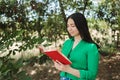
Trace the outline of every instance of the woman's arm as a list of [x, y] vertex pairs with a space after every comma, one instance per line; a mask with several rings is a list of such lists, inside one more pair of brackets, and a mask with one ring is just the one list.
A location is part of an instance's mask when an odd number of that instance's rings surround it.
[[98, 71], [99, 59], [99, 55], [98, 50], [95, 44], [91, 44], [88, 48], [87, 57], [88, 65], [88, 69], [86, 70], [79, 70], [80, 74], [80, 78], [84, 79], [88, 79], [93, 80], [96, 78]]
[[80, 75], [79, 70], [75, 69], [71, 67], [69, 66], [71, 65], [65, 65], [58, 61], [54, 61], [54, 64], [55, 68], [61, 71], [63, 71], [71, 74], [79, 78], [80, 78]]

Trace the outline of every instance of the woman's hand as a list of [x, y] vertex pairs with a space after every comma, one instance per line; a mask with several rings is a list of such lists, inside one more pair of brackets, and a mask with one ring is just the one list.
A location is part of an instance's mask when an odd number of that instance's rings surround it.
[[65, 65], [60, 62], [56, 60], [57, 61], [53, 61], [54, 63], [55, 68], [59, 70], [60, 71], [69, 72], [70, 68], [71, 68], [70, 65]]
[[59, 70], [60, 71], [62, 71], [72, 74], [77, 77], [80, 78], [80, 75], [79, 70], [73, 68], [69, 65], [65, 65], [58, 61], [53, 61], [54, 63], [55, 68]]
[[38, 46], [40, 52], [43, 53], [44, 53], [44, 47], [41, 45]]

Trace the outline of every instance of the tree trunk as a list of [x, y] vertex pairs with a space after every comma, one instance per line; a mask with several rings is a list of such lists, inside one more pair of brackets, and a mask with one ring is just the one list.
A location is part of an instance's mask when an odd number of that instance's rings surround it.
[[58, 0], [60, 5], [61, 13], [65, 22], [68, 22], [66, 20], [66, 16], [64, 10], [63, 5], [61, 0]]

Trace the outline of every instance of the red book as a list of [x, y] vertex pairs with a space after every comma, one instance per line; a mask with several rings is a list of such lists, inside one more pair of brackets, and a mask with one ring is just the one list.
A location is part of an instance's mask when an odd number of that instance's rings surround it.
[[[44, 55], [45, 54], [53, 60], [56, 61], [57, 60], [62, 63], [66, 65], [68, 65], [72, 63], [66, 56], [59, 51], [57, 50], [51, 50], [47, 51], [44, 51]], [[40, 50], [42, 49], [40, 48], [39, 48]]]
[[44, 46], [39, 46], [39, 50], [43, 53], [45, 54], [50, 58], [55, 61], [57, 60], [62, 63], [66, 65], [68, 65], [72, 63], [68, 58], [57, 49], [49, 50], [47, 49], [45, 50]]
[[45, 54], [55, 61], [57, 60], [62, 63], [68, 65], [66, 64], [71, 64], [71, 62], [67, 57], [57, 50], [54, 50], [50, 51], [45, 51]]

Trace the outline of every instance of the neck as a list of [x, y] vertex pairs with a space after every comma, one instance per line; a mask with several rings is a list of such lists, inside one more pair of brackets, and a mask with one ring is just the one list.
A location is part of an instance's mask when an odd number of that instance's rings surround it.
[[74, 39], [74, 43], [72, 48], [75, 48], [77, 44], [81, 41], [81, 37], [79, 36], [75, 36]]
[[80, 35], [76, 36], [75, 35], [74, 40], [75, 42], [79, 42], [81, 39]]

